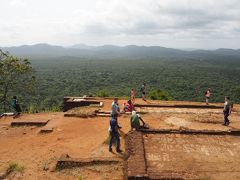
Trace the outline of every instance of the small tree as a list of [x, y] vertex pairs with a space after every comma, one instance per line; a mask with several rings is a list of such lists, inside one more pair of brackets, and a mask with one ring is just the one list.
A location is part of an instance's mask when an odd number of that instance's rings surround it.
[[9, 92], [17, 92], [17, 94], [22, 91], [26, 92], [32, 89], [35, 81], [35, 77], [33, 75], [33, 69], [28, 59], [24, 59], [16, 57], [11, 55], [7, 52], [3, 52], [0, 48], [0, 103], [3, 103], [4, 109], [6, 112], [7, 102]]
[[109, 97], [109, 96], [108, 92], [104, 90], [101, 90], [97, 92], [96, 95], [98, 97]]
[[168, 100], [166, 101], [170, 100], [174, 100], [173, 99], [169, 94], [169, 93], [163, 90], [159, 89], [157, 90], [153, 90], [149, 92], [148, 97], [152, 100]]

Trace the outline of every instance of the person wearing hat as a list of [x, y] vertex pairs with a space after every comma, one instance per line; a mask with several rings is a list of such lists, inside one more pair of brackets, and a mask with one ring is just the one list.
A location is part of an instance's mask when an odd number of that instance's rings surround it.
[[145, 123], [142, 118], [141, 118], [139, 114], [136, 113], [136, 111], [132, 111], [132, 115], [130, 120], [131, 130], [135, 129], [138, 130], [141, 128], [140, 121], [144, 124], [142, 126], [146, 125], [145, 124]]

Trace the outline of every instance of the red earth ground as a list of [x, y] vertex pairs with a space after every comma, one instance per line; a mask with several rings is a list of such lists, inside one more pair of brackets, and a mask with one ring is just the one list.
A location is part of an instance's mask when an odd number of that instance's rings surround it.
[[[123, 179], [124, 174], [123, 170], [123, 154], [112, 153], [108, 152], [108, 147], [105, 142], [108, 137], [109, 117], [80, 118], [78, 117], [64, 117], [64, 112], [46, 112], [48, 113], [28, 114], [24, 114], [15, 120], [50, 120], [46, 127], [53, 127], [53, 133], [39, 134], [41, 127], [11, 127], [10, 124], [13, 119], [12, 117], [4, 117], [0, 119], [0, 173], [5, 172], [11, 162], [15, 162], [25, 167], [23, 173], [10, 174], [6, 179], [97, 179]], [[148, 111], [150, 112], [141, 116], [149, 124], [150, 128], [157, 129], [171, 128], [172, 129], [187, 128], [192, 129], [227, 130], [234, 128], [240, 129], [240, 105], [234, 105], [234, 111], [230, 117], [231, 122], [230, 126], [222, 126], [223, 118], [222, 109], [179, 109], [173, 108], [141, 109], [141, 111]], [[61, 170], [56, 170], [55, 165], [62, 154], [67, 154], [71, 157], [79, 158], [100, 157], [105, 157], [110, 159], [117, 156], [122, 162], [116, 165], [97, 165]], [[130, 130], [129, 115], [123, 115], [119, 117], [119, 124], [123, 127], [122, 130], [125, 134]], [[145, 102], [140, 99], [136, 99], [137, 103], [172, 104], [200, 104], [204, 105], [204, 103], [188, 102], [179, 102], [151, 101]], [[102, 110], [109, 111], [111, 108], [112, 99], [104, 100], [104, 106]], [[124, 134], [121, 139], [121, 147], [124, 151]], [[122, 105], [125, 100], [120, 100], [119, 104]]]

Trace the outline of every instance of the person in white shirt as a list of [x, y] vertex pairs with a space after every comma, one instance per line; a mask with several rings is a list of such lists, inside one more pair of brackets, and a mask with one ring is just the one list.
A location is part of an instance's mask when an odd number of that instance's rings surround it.
[[205, 93], [206, 102], [207, 106], [209, 104], [209, 100], [211, 95], [211, 89], [209, 87]]

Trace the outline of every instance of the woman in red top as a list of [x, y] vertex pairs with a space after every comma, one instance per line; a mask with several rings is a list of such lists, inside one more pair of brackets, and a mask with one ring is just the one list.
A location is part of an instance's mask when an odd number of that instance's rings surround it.
[[123, 111], [126, 112], [133, 112], [131, 111], [135, 110], [133, 103], [132, 104], [131, 100], [128, 100], [127, 105], [125, 102], [124, 105]]
[[134, 88], [132, 88], [131, 93], [131, 100], [134, 105], [135, 102], [135, 92]]

